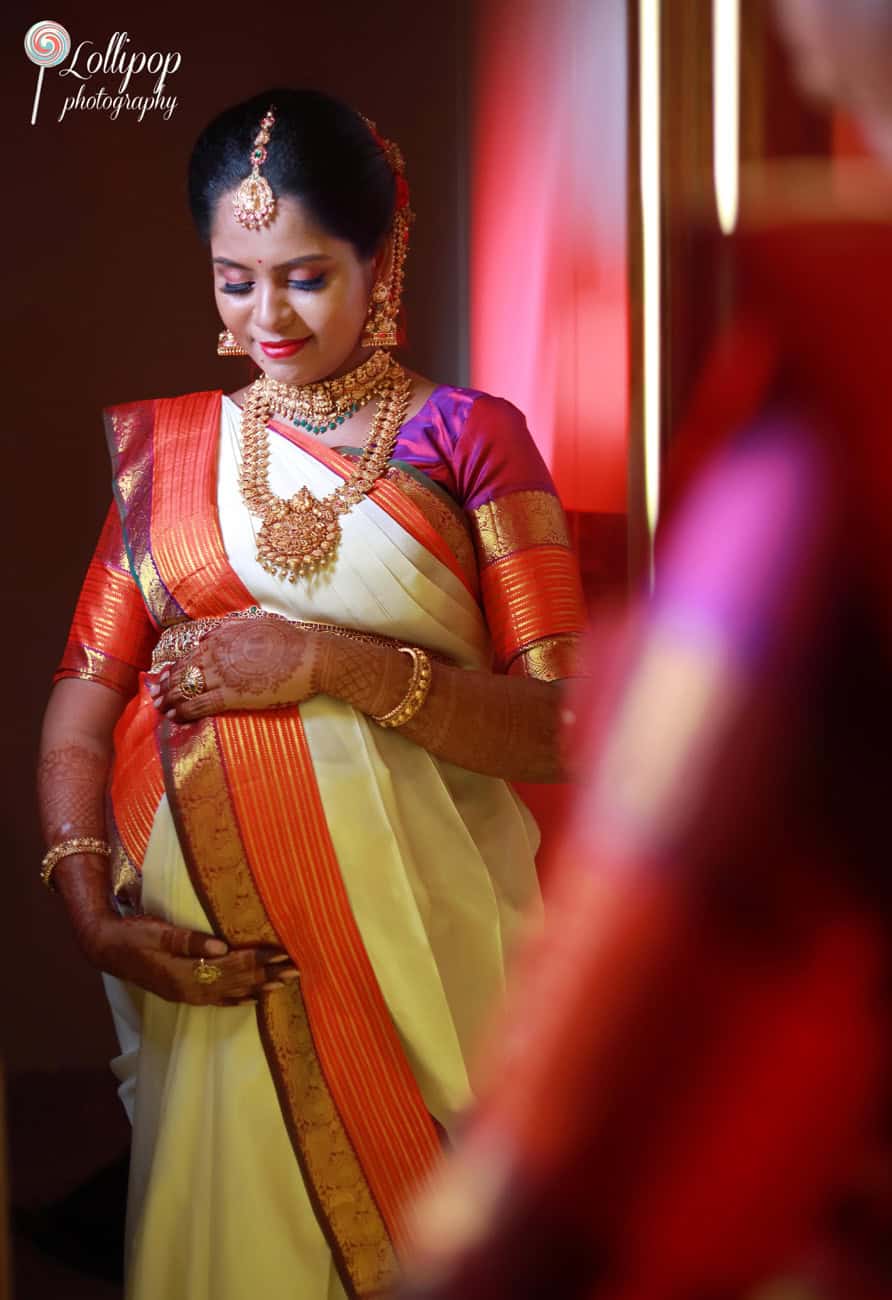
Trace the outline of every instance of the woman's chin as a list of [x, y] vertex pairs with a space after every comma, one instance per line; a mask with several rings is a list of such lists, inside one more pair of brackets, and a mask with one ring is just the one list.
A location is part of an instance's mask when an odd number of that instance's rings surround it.
[[278, 356], [268, 354], [261, 348], [257, 348], [253, 359], [270, 378], [283, 383], [302, 384], [312, 382], [321, 377], [318, 373], [319, 363], [318, 354], [313, 347], [313, 341], [309, 340], [296, 354]]

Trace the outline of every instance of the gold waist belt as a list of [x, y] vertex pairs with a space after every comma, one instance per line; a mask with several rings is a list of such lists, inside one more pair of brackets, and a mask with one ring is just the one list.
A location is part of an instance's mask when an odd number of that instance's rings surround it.
[[[307, 630], [330, 633], [354, 640], [397, 648], [406, 644], [401, 640], [334, 624], [291, 619], [279, 614], [266, 611], [258, 606], [252, 606], [245, 610], [235, 611], [222, 616], [201, 618], [172, 625], [163, 631], [152, 653], [151, 671], [154, 672], [190, 654], [210, 632], [223, 623], [234, 620], [251, 619], [276, 619]], [[429, 650], [427, 654], [441, 662], [450, 662], [446, 657]]]

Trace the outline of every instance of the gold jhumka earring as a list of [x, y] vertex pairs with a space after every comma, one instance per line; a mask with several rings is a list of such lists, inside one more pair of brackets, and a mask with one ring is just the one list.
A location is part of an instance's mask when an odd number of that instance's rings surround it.
[[367, 316], [360, 342], [364, 347], [394, 347], [405, 341], [405, 333], [400, 321], [405, 262], [409, 241], [409, 227], [414, 215], [409, 205], [409, 188], [405, 176], [405, 162], [399, 146], [378, 134], [375, 123], [364, 117], [362, 118], [387, 160], [396, 182], [396, 202], [392, 228], [392, 250], [389, 273], [376, 283], [372, 292]]
[[227, 357], [248, 356], [247, 351], [240, 346], [229, 328], [225, 328], [218, 334], [217, 349], [217, 355], [223, 357]]

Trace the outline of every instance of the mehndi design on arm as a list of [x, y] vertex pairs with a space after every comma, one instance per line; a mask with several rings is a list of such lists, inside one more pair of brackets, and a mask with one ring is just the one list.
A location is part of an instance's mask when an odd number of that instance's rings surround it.
[[[465, 670], [434, 662], [431, 689], [419, 712], [399, 732], [435, 755], [470, 770], [507, 779], [554, 782], [562, 776], [560, 745], [562, 689], [557, 685], [520, 677]], [[370, 716], [391, 708], [405, 693], [411, 667], [394, 651], [344, 642], [336, 647], [336, 663], [327, 672], [329, 692]]]
[[48, 844], [70, 836], [105, 836], [104, 795], [108, 766], [108, 757], [82, 744], [71, 743], [48, 751], [38, 764], [38, 788], [44, 836]]
[[330, 683], [332, 695], [351, 703], [369, 716], [384, 709], [404, 692], [405, 684], [411, 670], [401, 657], [379, 647], [338, 639], [327, 644], [321, 672], [322, 690]]
[[410, 739], [460, 767], [510, 780], [549, 781], [560, 779], [560, 689], [550, 684], [485, 672], [472, 672], [438, 666], [434, 668], [433, 686], [424, 708], [402, 730]]

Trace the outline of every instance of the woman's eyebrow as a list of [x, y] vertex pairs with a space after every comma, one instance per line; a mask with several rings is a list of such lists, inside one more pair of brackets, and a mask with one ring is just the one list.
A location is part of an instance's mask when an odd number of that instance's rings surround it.
[[[278, 270], [285, 269], [314, 262], [330, 260], [330, 256], [322, 253], [311, 253], [291, 259], [281, 264], [276, 265], [273, 269]], [[247, 271], [253, 268], [224, 257], [213, 257], [212, 264]]]

